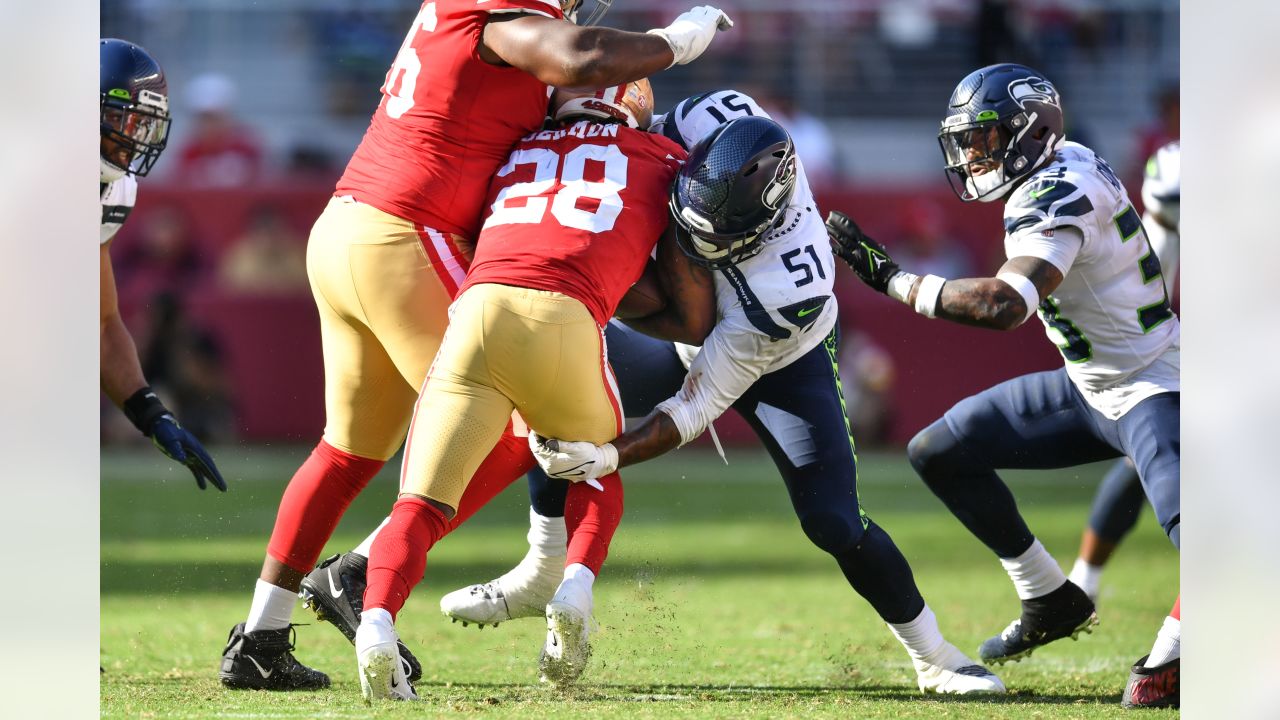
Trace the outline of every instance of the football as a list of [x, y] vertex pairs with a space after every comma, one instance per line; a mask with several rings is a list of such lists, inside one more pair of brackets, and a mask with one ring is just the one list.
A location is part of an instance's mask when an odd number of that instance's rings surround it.
[[621, 300], [615, 312], [616, 317], [623, 319], [642, 318], [660, 311], [667, 305], [667, 297], [657, 276], [658, 271], [655, 261], [650, 259], [647, 263], [642, 275], [631, 287]]

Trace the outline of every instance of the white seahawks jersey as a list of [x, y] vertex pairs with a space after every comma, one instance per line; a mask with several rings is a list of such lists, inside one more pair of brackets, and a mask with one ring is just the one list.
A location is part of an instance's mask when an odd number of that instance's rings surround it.
[[137, 190], [137, 182], [135, 177], [126, 174], [118, 180], [101, 185], [100, 190], [101, 207], [102, 211], [101, 220], [100, 245], [106, 243], [114, 237], [135, 205]]
[[[832, 289], [836, 267], [827, 234], [802, 166], [797, 160], [796, 187], [781, 224], [766, 234], [759, 253], [727, 268], [713, 271], [717, 303], [717, 324], [701, 348], [677, 345], [677, 350], [691, 370], [684, 390], [663, 407], [679, 426], [685, 443], [698, 435], [761, 376], [787, 366], [822, 342], [837, 322], [838, 307]], [[657, 117], [649, 130], [663, 134], [688, 149], [726, 121], [749, 115], [769, 117], [749, 95], [734, 91], [720, 91], [684, 100], [665, 115]]]
[[[1067, 141], [1049, 164], [1014, 191], [1004, 208], [1005, 247], [1008, 258], [1031, 255], [1054, 262], [1064, 274], [1063, 282], [1038, 308], [1050, 340], [1060, 347], [1068, 373], [1089, 403], [1109, 417], [1119, 417], [1144, 398], [1159, 392], [1178, 390], [1179, 321], [1170, 307], [1158, 260], [1144, 232], [1142, 222], [1113, 170], [1089, 148]], [[1054, 228], [1075, 227], [1083, 237], [1083, 244], [1062, 232], [1054, 239]], [[1032, 249], [1032, 245], [1053, 247], [1053, 252]]]
[[1161, 265], [1167, 291], [1172, 295], [1173, 283], [1178, 273], [1180, 254], [1180, 141], [1175, 141], [1160, 148], [1147, 162], [1142, 189], [1144, 212], [1144, 226]]

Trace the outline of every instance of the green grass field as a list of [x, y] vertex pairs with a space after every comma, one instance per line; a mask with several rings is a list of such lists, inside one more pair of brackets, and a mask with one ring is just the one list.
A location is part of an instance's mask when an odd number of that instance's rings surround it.
[[[102, 457], [101, 618], [102, 716], [171, 718], [530, 717], [1080, 718], [1120, 717], [1119, 698], [1131, 662], [1146, 652], [1178, 586], [1177, 556], [1148, 512], [1109, 567], [1099, 608], [1101, 624], [1092, 636], [1049, 646], [1030, 659], [998, 670], [1012, 694], [993, 701], [919, 696], [907, 656], [867, 604], [848, 587], [833, 561], [808, 543], [791, 511], [783, 486], [763, 451], [732, 449], [727, 467], [712, 455], [688, 449], [626, 471], [628, 512], [596, 590], [595, 655], [578, 688], [567, 696], [537, 685], [537, 659], [546, 627], [535, 618], [480, 631], [448, 623], [438, 612], [438, 598], [456, 587], [500, 575], [525, 552], [526, 486], [519, 482], [432, 552], [424, 580], [400, 616], [399, 632], [425, 664], [420, 703], [362, 704], [351, 644], [327, 624], [297, 628], [298, 658], [330, 674], [335, 684], [327, 692], [288, 694], [225, 691], [216, 680], [218, 660], [229, 628], [245, 617], [281, 490], [306, 449], [223, 448], [215, 454], [232, 484], [229, 494], [199, 493], [185, 470], [169, 467], [154, 451], [110, 452]], [[1002, 629], [1019, 611], [1013, 589], [995, 558], [963, 529], [917, 479], [902, 454], [862, 455], [862, 501], [869, 514], [896, 539], [949, 640], [972, 655], [982, 640]], [[1050, 551], [1068, 568], [1102, 465], [1061, 472], [1013, 474], [1010, 478], [1029, 523]], [[354, 505], [325, 552], [351, 548], [390, 509], [395, 476], [385, 472]], [[299, 606], [297, 622], [314, 620]]]

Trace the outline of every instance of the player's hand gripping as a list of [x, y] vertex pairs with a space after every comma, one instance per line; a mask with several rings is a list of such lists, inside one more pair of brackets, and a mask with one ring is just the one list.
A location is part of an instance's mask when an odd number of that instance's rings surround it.
[[568, 441], [542, 437], [532, 430], [529, 435], [529, 445], [537, 462], [548, 476], [575, 482], [585, 482], [598, 489], [604, 490], [595, 480], [616, 471], [618, 463], [618, 452], [610, 442], [600, 447], [590, 442]]
[[831, 211], [826, 220], [826, 228], [835, 253], [848, 264], [867, 285], [882, 293], [887, 293], [889, 281], [901, 269], [888, 255], [883, 245], [866, 235], [848, 215], [839, 211]]
[[172, 414], [163, 404], [150, 387], [144, 387], [124, 401], [123, 410], [131, 422], [146, 436], [152, 439], [157, 448], [169, 458], [186, 466], [192, 473], [200, 489], [205, 490], [209, 481], [219, 490], [225, 492], [228, 487], [211, 457], [196, 437], [180, 426]]
[[722, 10], [709, 6], [697, 6], [679, 16], [667, 27], [648, 31], [664, 38], [671, 48], [674, 58], [673, 65], [682, 65], [692, 62], [706, 50], [718, 30], [726, 30], [733, 27], [733, 22]]

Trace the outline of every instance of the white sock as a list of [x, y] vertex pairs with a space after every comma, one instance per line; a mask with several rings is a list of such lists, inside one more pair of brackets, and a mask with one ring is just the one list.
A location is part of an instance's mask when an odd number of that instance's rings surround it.
[[530, 553], [539, 557], [561, 557], [566, 554], [567, 546], [567, 531], [564, 517], [545, 517], [540, 515], [531, 507], [529, 513], [530, 528], [527, 537], [530, 548]]
[[588, 590], [592, 588], [596, 576], [588, 567], [580, 563], [574, 563], [566, 567], [564, 573], [564, 580], [567, 582], [572, 582], [583, 585]]
[[940, 632], [934, 612], [926, 605], [916, 618], [906, 623], [897, 624], [887, 623], [888, 627], [903, 646], [914, 661], [933, 662], [937, 654], [947, 643]]
[[1001, 563], [1013, 582], [1019, 598], [1025, 600], [1043, 596], [1061, 587], [1067, 579], [1051, 555], [1050, 556], [1037, 538], [1028, 550], [1016, 558], [1000, 558]]
[[376, 537], [382, 529], [389, 522], [390, 518], [386, 517], [372, 533], [368, 536], [355, 548], [350, 552], [362, 556], [367, 560], [370, 555], [372, 545]]
[[294, 606], [298, 598], [297, 593], [258, 579], [256, 583], [250, 610], [245, 625], [245, 632], [286, 628], [290, 623]]
[[1090, 564], [1082, 558], [1077, 558], [1067, 579], [1082, 589], [1092, 598], [1097, 598], [1103, 566]]
[[1165, 618], [1164, 622], [1158, 633], [1157, 637], [1146, 663], [1146, 667], [1157, 667], [1180, 656], [1180, 620], [1170, 616]]
[[362, 653], [372, 647], [394, 642], [397, 636], [392, 618], [389, 612], [382, 608], [372, 608], [362, 612], [354, 643], [358, 654]]

